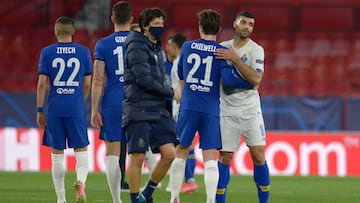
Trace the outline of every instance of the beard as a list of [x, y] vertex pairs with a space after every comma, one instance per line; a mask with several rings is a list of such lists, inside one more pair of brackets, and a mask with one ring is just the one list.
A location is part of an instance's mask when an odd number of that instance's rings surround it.
[[246, 30], [239, 30], [236, 32], [236, 36], [243, 40], [244, 39], [245, 39], [249, 38], [250, 32]]

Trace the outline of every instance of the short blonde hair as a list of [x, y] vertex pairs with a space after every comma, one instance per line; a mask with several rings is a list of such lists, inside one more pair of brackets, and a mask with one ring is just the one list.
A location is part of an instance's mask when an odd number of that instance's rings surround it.
[[70, 36], [74, 34], [75, 30], [74, 20], [72, 18], [64, 16], [57, 18], [55, 25], [55, 30], [56, 30], [58, 35], [70, 35]]

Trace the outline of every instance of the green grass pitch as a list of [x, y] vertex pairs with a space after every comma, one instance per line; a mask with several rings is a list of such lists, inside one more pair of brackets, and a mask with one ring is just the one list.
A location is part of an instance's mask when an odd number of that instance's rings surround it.
[[[274, 203], [353, 203], [360, 202], [360, 177], [311, 177], [289, 176], [271, 176], [271, 193], [269, 202]], [[54, 191], [50, 172], [0, 172], [0, 202], [13, 203], [55, 203], [56, 199]], [[228, 191], [227, 203], [257, 203], [256, 187], [251, 176], [232, 175]], [[86, 185], [86, 192], [89, 203], [99, 203], [103, 202], [112, 203], [111, 198], [104, 173], [89, 173]], [[191, 195], [185, 194], [181, 196], [181, 203], [200, 203], [205, 202], [205, 192], [202, 175], [197, 175], [196, 179], [199, 184], [199, 189]], [[154, 194], [154, 203], [168, 203], [171, 195], [165, 191], [168, 180], [168, 175], [162, 182], [162, 188], [158, 189]], [[72, 171], [66, 174], [66, 194], [68, 203], [75, 202], [75, 197], [72, 186], [75, 175]], [[130, 203], [129, 192], [122, 192], [121, 196], [123, 203]], [[148, 175], [143, 175], [142, 185], [144, 185], [147, 179]]]

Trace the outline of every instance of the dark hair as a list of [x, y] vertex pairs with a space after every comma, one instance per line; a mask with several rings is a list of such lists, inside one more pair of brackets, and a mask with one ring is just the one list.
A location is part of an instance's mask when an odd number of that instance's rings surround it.
[[176, 33], [175, 35], [169, 37], [168, 40], [169, 40], [173, 43], [180, 48], [181, 48], [183, 44], [186, 40], [186, 37], [180, 33]]
[[209, 9], [205, 9], [207, 10], [203, 10], [198, 13], [199, 23], [199, 24], [203, 29], [204, 33], [207, 34], [216, 35], [220, 29], [221, 17], [221, 15], [217, 12], [213, 10]]
[[142, 33], [144, 32], [144, 28], [142, 27], [148, 26], [152, 20], [159, 17], [163, 17], [165, 21], [166, 15], [166, 14], [162, 9], [158, 8], [145, 8], [141, 13], [139, 19], [139, 24]]
[[244, 11], [240, 11], [237, 15], [236, 17], [237, 19], [241, 17], [242, 16], [249, 18], [255, 19], [254, 15], [250, 12], [245, 10]]
[[75, 29], [74, 20], [71, 18], [66, 16], [62, 16], [57, 19], [55, 25], [55, 29], [57, 29], [59, 35], [72, 35]]
[[126, 24], [130, 22], [132, 15], [132, 5], [125, 1], [119, 1], [113, 5], [112, 12], [113, 12], [112, 14], [114, 18], [115, 23], [118, 24]]

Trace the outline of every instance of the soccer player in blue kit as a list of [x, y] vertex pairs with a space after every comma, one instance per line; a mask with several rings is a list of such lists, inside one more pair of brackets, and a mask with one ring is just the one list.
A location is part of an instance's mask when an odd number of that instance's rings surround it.
[[[91, 95], [92, 99], [92, 104], [91, 123], [93, 127], [100, 129], [100, 133], [99, 138], [105, 142], [106, 152], [106, 175], [108, 184], [112, 197], [114, 203], [121, 203], [120, 192], [121, 191], [120, 184], [122, 175], [120, 170], [119, 161], [121, 142], [126, 142], [125, 134], [121, 126], [124, 80], [123, 76], [124, 72], [124, 68], [125, 50], [123, 46], [126, 38], [129, 33], [132, 20], [132, 7], [128, 2], [120, 1], [113, 5], [111, 19], [114, 25], [114, 33], [100, 39], [95, 45], [94, 54], [95, 59], [94, 64], [94, 70]], [[101, 103], [101, 114], [99, 109], [101, 96], [104, 88], [104, 92]], [[103, 87], [105, 82], [105, 87]]]
[[[75, 32], [75, 28], [73, 19], [66, 17], [61, 17], [56, 20], [54, 31], [58, 42], [42, 49], [39, 61], [38, 73], [39, 75], [37, 89], [37, 123], [39, 127], [45, 129], [43, 139], [43, 145], [51, 147], [52, 178], [57, 198], [57, 203], [65, 203], [66, 199], [64, 181], [65, 176], [64, 159], [64, 150], [68, 147], [74, 149], [76, 164], [76, 181], [74, 185], [76, 196], [76, 202], [87, 202], [85, 192], [85, 184], [88, 173], [88, 158], [87, 145], [89, 145], [87, 130], [85, 107], [85, 102], [88, 96], [90, 89], [92, 69], [90, 50], [86, 47], [72, 42], [72, 36]], [[48, 80], [50, 84], [50, 90], [47, 102], [47, 115], [45, 118], [44, 109], [44, 104]]]
[[180, 139], [180, 143], [176, 149], [176, 157], [172, 164], [170, 172], [171, 196], [170, 203], [179, 203], [181, 186], [184, 177], [185, 163], [196, 131], [199, 131], [200, 147], [203, 153], [204, 169], [204, 180], [206, 191], [206, 203], [215, 203], [216, 192], [219, 176], [217, 161], [217, 150], [221, 149], [220, 122], [219, 116], [220, 112], [220, 82], [223, 70], [233, 70], [233, 66], [224, 60], [216, 59], [214, 53], [217, 48], [226, 48], [216, 42], [217, 33], [219, 33], [221, 17], [218, 12], [211, 10], [204, 10], [198, 13], [199, 21], [199, 31], [201, 39], [185, 42], [182, 47], [178, 64], [178, 75], [180, 80], [183, 85], [183, 90], [180, 102], [180, 111], [177, 125], [177, 133]]

